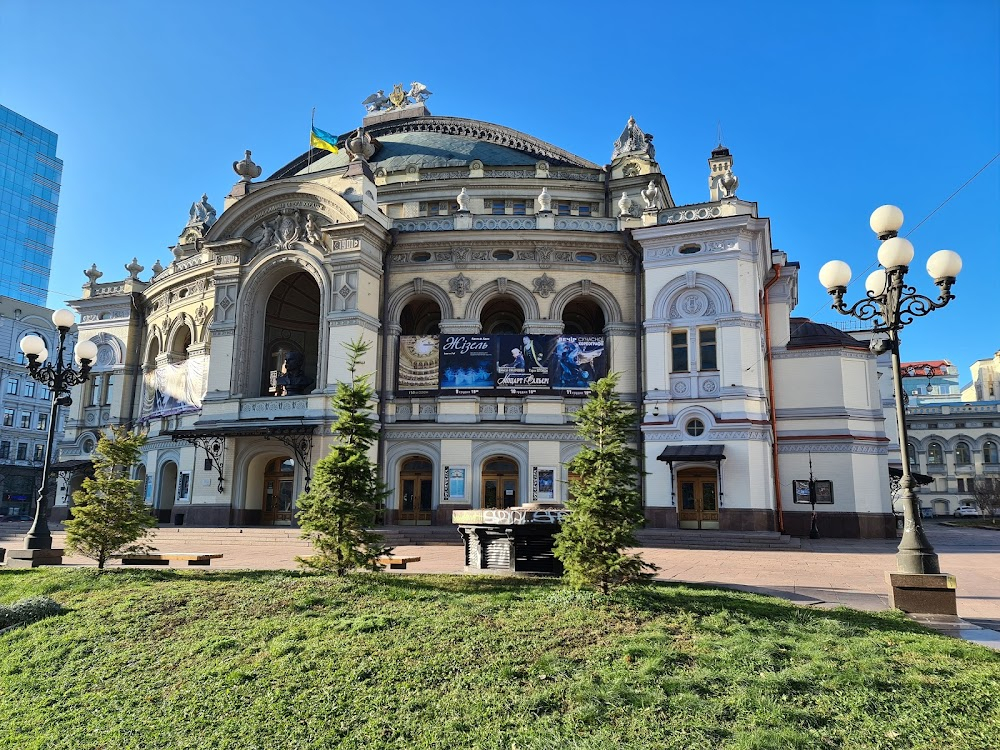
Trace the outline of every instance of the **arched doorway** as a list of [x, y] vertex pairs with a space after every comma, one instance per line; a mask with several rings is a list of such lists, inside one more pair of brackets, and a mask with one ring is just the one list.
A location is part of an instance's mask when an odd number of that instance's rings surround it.
[[701, 467], [677, 471], [678, 524], [681, 529], [719, 529], [718, 488], [718, 474], [714, 469]]
[[401, 465], [399, 479], [400, 496], [399, 501], [399, 525], [430, 525], [432, 520], [433, 501], [432, 497], [433, 477], [433, 463], [428, 459], [416, 456], [406, 459]]
[[508, 457], [495, 457], [488, 460], [483, 464], [482, 475], [482, 481], [481, 508], [486, 509], [502, 509], [514, 507], [518, 504], [518, 495], [519, 473], [517, 462]]
[[[267, 301], [264, 320], [264, 342], [259, 395], [295, 395], [311, 392], [316, 386], [319, 352], [320, 293], [318, 285], [309, 273], [302, 271], [290, 274], [276, 284]], [[287, 357], [292, 353], [299, 356], [293, 358], [295, 372], [282, 373]], [[278, 377], [285, 373], [293, 380], [279, 386]]]
[[271, 460], [265, 467], [261, 519], [261, 525], [291, 526], [294, 514], [293, 505], [294, 473], [295, 466], [293, 459], [286, 457], [280, 457]]
[[155, 505], [157, 520], [161, 523], [169, 523], [176, 498], [178, 473], [177, 464], [172, 461], [167, 461], [160, 468], [160, 478]]

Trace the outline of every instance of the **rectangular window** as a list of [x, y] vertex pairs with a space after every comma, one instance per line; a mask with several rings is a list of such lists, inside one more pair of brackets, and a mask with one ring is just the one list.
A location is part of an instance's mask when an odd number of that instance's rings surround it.
[[559, 203], [557, 206], [557, 214], [561, 216], [566, 216], [571, 215], [571, 204], [567, 203]]
[[38, 415], [36, 427], [40, 430], [45, 430], [48, 426], [48, 421], [49, 415], [43, 412]]
[[581, 204], [578, 209], [578, 216], [590, 216], [592, 213], [592, 208], [590, 204]]
[[17, 460], [26, 460], [27, 458], [28, 443], [19, 443], [17, 450]]
[[957, 478], [957, 492], [965, 492], [965, 478]]
[[700, 370], [718, 370], [717, 362], [716, 329], [712, 328], [698, 330], [699, 342]]
[[954, 427], [958, 429], [962, 429], [966, 428], [966, 422], [956, 422]]
[[494, 199], [490, 201], [486, 201], [490, 204], [489, 208], [492, 215], [504, 215], [506, 212], [506, 208], [505, 201], [501, 199]]
[[45, 448], [44, 444], [36, 444], [34, 447], [34, 453], [33, 460], [37, 462], [43, 461], [44, 457], [44, 452]]
[[9, 427], [14, 425], [14, 421], [15, 413], [14, 409], [10, 408], [5, 408], [3, 414], [3, 425]]
[[27, 397], [34, 397], [35, 393], [35, 382], [31, 380], [25, 381], [24, 395]]
[[18, 391], [19, 381], [15, 378], [10, 378], [7, 383], [6, 393], [9, 395], [17, 395]]
[[43, 384], [40, 389], [39, 398], [45, 401], [50, 401], [50, 392], [49, 387]]
[[106, 382], [104, 391], [103, 404], [106, 405], [110, 405], [113, 397], [114, 376], [111, 374], [106, 375]]
[[0, 441], [0, 458], [5, 459], [9, 459], [10, 455], [11, 443], [10, 441]]
[[20, 427], [23, 429], [30, 429], [31, 421], [31, 412], [22, 412], [20, 416]]
[[689, 368], [688, 363], [688, 334], [686, 330], [671, 332], [671, 372], [687, 372]]
[[98, 375], [93, 375], [91, 379], [91, 388], [90, 393], [89, 406], [99, 406], [101, 402], [100, 400], [103, 383], [102, 376]]
[[513, 210], [513, 215], [526, 215], [526, 202], [523, 200], [514, 199], [512, 206]]

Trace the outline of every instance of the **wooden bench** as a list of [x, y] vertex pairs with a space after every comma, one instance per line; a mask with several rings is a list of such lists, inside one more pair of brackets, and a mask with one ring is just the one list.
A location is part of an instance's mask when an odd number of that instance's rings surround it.
[[168, 566], [172, 560], [187, 561], [188, 566], [209, 566], [212, 559], [218, 559], [223, 557], [223, 553], [187, 553], [165, 552], [154, 552], [146, 554], [127, 554], [121, 556], [122, 566], [145, 565], [159, 565]]
[[406, 569], [408, 563], [416, 563], [422, 559], [418, 556], [401, 557], [395, 556], [387, 556], [378, 558], [378, 561], [383, 564], [388, 565], [390, 569]]

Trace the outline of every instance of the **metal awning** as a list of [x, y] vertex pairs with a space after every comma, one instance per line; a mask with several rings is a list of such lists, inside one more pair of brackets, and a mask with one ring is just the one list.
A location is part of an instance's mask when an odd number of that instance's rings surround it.
[[59, 461], [50, 464], [50, 470], [58, 472], [74, 472], [91, 469], [93, 464], [91, 459], [75, 459]]
[[273, 419], [275, 420], [251, 420], [208, 423], [197, 423], [190, 428], [180, 428], [163, 432], [174, 439], [185, 441], [203, 449], [211, 466], [215, 468], [218, 478], [218, 493], [224, 493], [224, 469], [226, 437], [260, 437], [278, 440], [293, 452], [305, 471], [305, 491], [309, 490], [311, 479], [311, 456], [313, 444], [313, 435], [320, 422], [314, 421]]
[[[910, 473], [916, 485], [920, 486], [929, 484], [934, 482], [934, 477], [911, 471]], [[897, 464], [889, 464], [889, 474], [891, 479], [900, 480], [903, 474], [901, 465]]]
[[681, 461], [709, 461], [721, 463], [725, 458], [723, 445], [689, 444], [685, 445], [672, 445], [666, 447], [656, 459], [670, 463]]

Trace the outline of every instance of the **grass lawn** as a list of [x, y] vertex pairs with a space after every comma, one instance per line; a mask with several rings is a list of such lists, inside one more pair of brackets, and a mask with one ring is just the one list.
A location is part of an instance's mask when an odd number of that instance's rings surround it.
[[981, 518], [963, 518], [950, 520], [946, 521], [946, 525], [961, 527], [972, 527], [990, 529], [1000, 531], [1000, 519], [979, 517]]
[[570, 592], [556, 582], [453, 576], [362, 575], [344, 580], [286, 572], [109, 571], [55, 570], [0, 572], [0, 604], [35, 595], [52, 596], [70, 611], [0, 635], [0, 748], [134, 749], [437, 748], [572, 749], [683, 748], [980, 748], [1000, 748], [1000, 654], [924, 630], [899, 615], [804, 609], [766, 597], [685, 586], [659, 585], [622, 590], [609, 600]]

